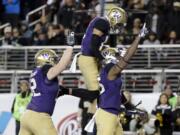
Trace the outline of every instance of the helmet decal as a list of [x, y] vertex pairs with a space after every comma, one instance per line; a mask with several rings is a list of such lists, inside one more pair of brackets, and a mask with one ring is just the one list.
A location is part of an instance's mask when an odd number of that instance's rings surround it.
[[116, 23], [118, 23], [118, 21], [121, 17], [121, 15], [119, 11], [118, 13], [115, 9], [115, 11], [112, 11], [112, 15], [115, 19]]
[[51, 64], [52, 65], [56, 64], [56, 62], [58, 59], [58, 57], [56, 53], [54, 53], [56, 52], [50, 49], [42, 49], [44, 50], [40, 50], [36, 53], [35, 58], [35, 62], [36, 66], [40, 67], [46, 64]]
[[107, 15], [107, 17], [112, 27], [116, 26], [118, 24], [123, 24], [123, 26], [126, 22], [127, 20], [126, 11], [125, 13], [124, 9], [117, 7], [112, 7], [114, 8], [110, 9]]

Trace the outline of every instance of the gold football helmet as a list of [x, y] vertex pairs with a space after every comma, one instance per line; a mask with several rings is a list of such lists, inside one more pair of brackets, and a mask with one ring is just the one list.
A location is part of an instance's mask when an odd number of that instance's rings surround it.
[[125, 10], [119, 7], [115, 7], [111, 8], [107, 14], [107, 17], [109, 21], [111, 26], [114, 27], [117, 25], [124, 25], [125, 24], [127, 20], [127, 16]]
[[52, 65], [56, 64], [56, 63], [58, 59], [58, 57], [55, 51], [50, 49], [42, 49], [44, 50], [40, 50], [35, 54], [35, 58], [33, 59], [35, 59], [35, 63], [37, 67], [40, 67], [46, 64], [48, 64]]
[[118, 61], [116, 57], [116, 52], [117, 54], [116, 48], [106, 47], [108, 48], [104, 48], [101, 52], [102, 57], [103, 55], [104, 60], [104, 64], [112, 63], [116, 64]]

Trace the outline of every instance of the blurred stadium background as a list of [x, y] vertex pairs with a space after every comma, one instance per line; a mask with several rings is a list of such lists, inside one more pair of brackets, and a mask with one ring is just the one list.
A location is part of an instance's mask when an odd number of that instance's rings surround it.
[[[157, 104], [159, 98], [159, 94], [163, 92], [166, 85], [170, 85], [172, 91], [175, 95], [179, 95], [180, 63], [180, 0], [25, 0], [1, 0], [0, 3], [0, 98], [0, 119], [3, 111], [10, 112], [11, 105], [16, 92], [19, 90], [19, 82], [24, 79], [28, 80], [30, 73], [34, 66], [34, 55], [39, 49], [50, 48], [56, 50], [57, 53], [61, 54], [65, 47], [66, 41], [65, 36], [68, 30], [73, 30], [76, 34], [76, 45], [74, 50], [74, 54], [80, 51], [81, 40], [88, 24], [95, 16], [103, 16], [109, 8], [115, 5], [124, 8], [128, 14], [128, 21], [126, 27], [123, 29], [122, 34], [118, 34], [118, 31], [110, 33], [110, 37], [107, 44], [117, 45], [119, 46], [123, 45], [128, 46], [133, 40], [138, 33], [147, 15], [151, 17], [149, 24], [152, 31], [150, 33], [141, 43], [136, 53], [123, 73], [123, 90], [127, 90], [131, 92], [135, 103], [139, 100], [143, 101], [144, 108], [150, 113], [152, 108]], [[85, 87], [83, 78], [79, 70], [75, 73], [70, 73], [67, 69], [63, 74], [59, 76], [60, 81], [59, 83], [69, 87]], [[66, 115], [63, 111], [60, 117], [60, 112], [56, 109], [55, 115], [58, 111], [59, 115], [53, 116], [56, 126], [58, 122], [54, 119], [63, 119], [62, 116], [66, 117], [66, 116], [77, 111], [78, 107], [78, 99], [70, 97], [65, 97], [63, 104], [67, 100], [74, 101], [74, 103], [65, 105], [61, 104], [60, 110], [68, 105], [71, 106], [75, 105], [77, 107], [69, 111]], [[0, 134], [14, 135], [14, 133], [7, 131], [14, 127], [11, 119], [9, 123], [5, 127], [3, 122], [0, 122]], [[130, 135], [135, 133], [128, 131], [126, 133]], [[174, 131], [174, 134], [180, 134], [180, 133]], [[68, 134], [73, 135], [73, 131]], [[149, 97], [148, 99], [144, 97]], [[66, 134], [60, 133], [62, 135]]]

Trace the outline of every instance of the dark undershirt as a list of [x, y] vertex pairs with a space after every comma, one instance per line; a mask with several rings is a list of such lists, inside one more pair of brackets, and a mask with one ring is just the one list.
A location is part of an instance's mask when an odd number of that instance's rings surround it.
[[[100, 47], [102, 42], [101, 40], [102, 40], [100, 36], [98, 35], [93, 34], [91, 41], [91, 47], [93, 51], [95, 56], [99, 59], [102, 60], [103, 58], [99, 50]], [[103, 19], [100, 19], [96, 21], [94, 25], [94, 28], [99, 30], [100, 31], [104, 33], [104, 35], [108, 35], [109, 31], [110, 28], [109, 23], [107, 20]]]
[[54, 82], [53, 81], [57, 80], [57, 77], [56, 77], [53, 79], [52, 80], [48, 80], [47, 75], [47, 74], [49, 70], [49, 69], [53, 66], [49, 64], [45, 64], [42, 68], [42, 72], [45, 79], [46, 78], [45, 82], [46, 80], [46, 83]]
[[109, 22], [107, 20], [103, 19], [99, 19], [99, 20], [95, 22], [94, 28], [98, 29], [99, 30], [105, 34], [106, 35], [108, 35], [110, 28]]

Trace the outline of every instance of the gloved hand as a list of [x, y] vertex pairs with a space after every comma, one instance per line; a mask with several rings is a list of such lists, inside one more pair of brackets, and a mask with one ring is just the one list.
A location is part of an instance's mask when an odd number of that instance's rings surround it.
[[140, 32], [138, 36], [141, 38], [145, 37], [148, 32], [149, 32], [146, 26], [146, 23], [144, 23], [142, 29], [141, 28]]
[[122, 57], [124, 57], [125, 53], [126, 55], [127, 50], [124, 46], [123, 48], [118, 48], [119, 55]]
[[74, 32], [70, 32], [69, 34], [68, 32], [67, 39], [67, 43], [68, 45], [73, 47], [75, 44], [75, 39], [74, 34], [75, 36]]

